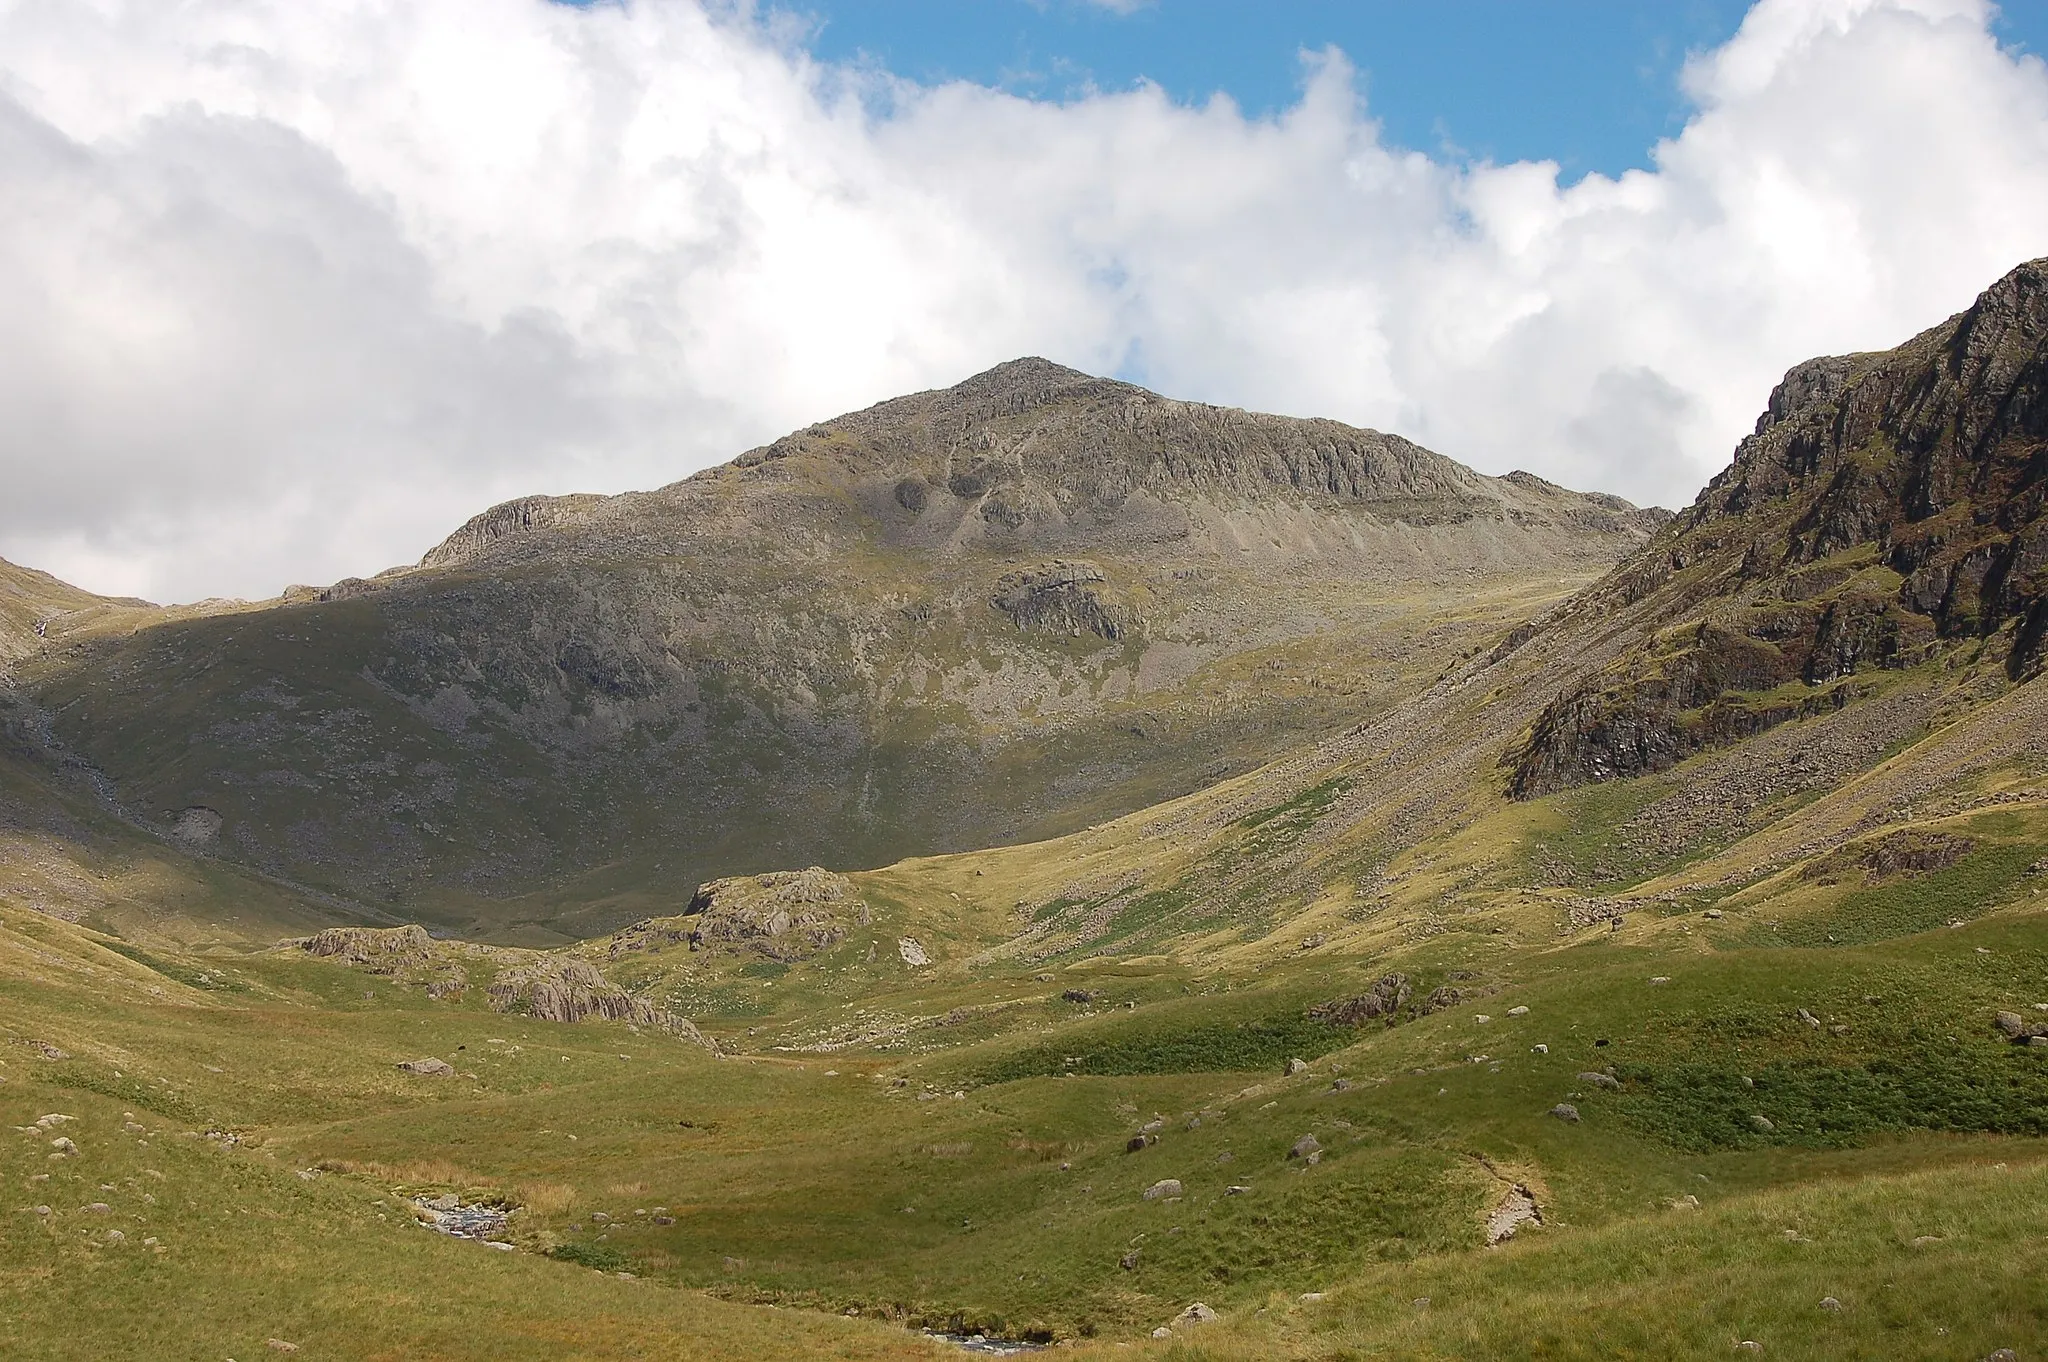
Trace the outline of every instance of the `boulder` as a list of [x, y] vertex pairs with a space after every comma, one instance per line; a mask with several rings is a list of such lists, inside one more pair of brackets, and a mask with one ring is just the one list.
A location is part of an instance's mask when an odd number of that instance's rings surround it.
[[914, 968], [926, 967], [931, 963], [928, 954], [916, 938], [907, 936], [898, 939], [899, 954], [904, 963]]
[[1134, 1271], [1139, 1265], [1141, 1258], [1141, 1251], [1133, 1247], [1119, 1258], [1119, 1267], [1125, 1271]]
[[1291, 1147], [1287, 1157], [1291, 1159], [1306, 1159], [1319, 1154], [1323, 1148], [1313, 1134], [1304, 1134]]
[[401, 1062], [396, 1065], [399, 1070], [415, 1075], [441, 1077], [453, 1075], [455, 1071], [448, 1063], [436, 1057], [424, 1057], [417, 1059]]
[[1308, 1068], [1307, 1062], [1297, 1057], [1289, 1059], [1284, 1067], [1284, 1071], [1287, 1076], [1294, 1076], [1305, 1072]]
[[1578, 1080], [1597, 1088], [1608, 1090], [1617, 1090], [1621, 1086], [1618, 1080], [1608, 1073], [1588, 1071], [1576, 1075]]
[[1192, 1304], [1170, 1322], [1170, 1328], [1177, 1330], [1214, 1322], [1219, 1318], [1218, 1313], [1203, 1303], [1197, 1302]]
[[1148, 1187], [1142, 1194], [1142, 1198], [1148, 1201], [1182, 1197], [1183, 1193], [1183, 1186], [1180, 1180], [1170, 1178], [1161, 1180]]
[[1578, 1109], [1570, 1103], [1560, 1103], [1552, 1107], [1548, 1114], [1567, 1123], [1578, 1123], [1581, 1119]]

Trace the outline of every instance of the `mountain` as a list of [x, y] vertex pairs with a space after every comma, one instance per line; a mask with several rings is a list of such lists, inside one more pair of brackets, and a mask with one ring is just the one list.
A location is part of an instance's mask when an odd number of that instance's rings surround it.
[[[0, 1112], [36, 1168], [0, 1250], [12, 1333], [52, 1358], [274, 1351], [467, 1357], [618, 1356], [948, 1356], [921, 1329], [1059, 1343], [1073, 1358], [1584, 1357], [2018, 1357], [2044, 1351], [2048, 1132], [2048, 696], [2041, 642], [2048, 261], [1998, 280], [1971, 309], [1894, 350], [1795, 366], [1725, 473], [1671, 520], [1521, 478], [1486, 480], [1383, 435], [1179, 405], [1032, 362], [820, 426], [658, 493], [520, 502], [472, 522], [417, 567], [261, 604], [52, 614], [14, 669], [0, 769]], [[1057, 834], [876, 863], [884, 851], [1030, 824]]]
[[340, 898], [463, 930], [542, 943], [596, 930], [685, 901], [702, 878], [794, 864], [876, 865], [914, 854], [1037, 838], [1115, 816], [1251, 768], [1304, 737], [1339, 730], [1427, 683], [1450, 655], [1559, 598], [1637, 548], [1665, 516], [1523, 475], [1488, 478], [1392, 435], [1186, 403], [1033, 359], [814, 426], [653, 493], [519, 499], [473, 518], [412, 568], [196, 617], [164, 618], [129, 634], [58, 632], [21, 670], [21, 688], [130, 812], [207, 852]]

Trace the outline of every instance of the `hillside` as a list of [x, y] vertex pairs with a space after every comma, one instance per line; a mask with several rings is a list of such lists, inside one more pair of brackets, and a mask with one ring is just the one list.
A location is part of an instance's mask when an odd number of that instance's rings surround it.
[[[1972, 308], [1894, 350], [1796, 366], [1729, 470], [1611, 570], [1549, 604], [1506, 586], [1417, 634], [1379, 701], [1334, 701], [1251, 742], [1267, 760], [1117, 818], [1056, 836], [866, 867], [807, 857], [551, 919], [558, 926], [646, 904], [617, 930], [546, 951], [437, 938], [412, 926], [314, 928], [341, 903], [320, 904], [219, 854], [237, 813], [182, 840], [121, 823], [122, 785], [97, 804], [30, 741], [20, 770], [119, 855], [204, 891], [151, 924], [161, 894], [136, 880], [91, 913], [0, 893], [0, 1107], [32, 1172], [0, 1268], [20, 1288], [0, 1322], [53, 1357], [255, 1352], [269, 1337], [318, 1356], [932, 1356], [919, 1329], [1056, 1342], [1076, 1358], [1800, 1357], [1950, 1359], [2037, 1356], [2048, 1347], [2048, 680], [2041, 659], [2043, 487], [2048, 487], [2048, 261], [1996, 282]], [[291, 729], [284, 714], [348, 715], [318, 731], [352, 761], [376, 750], [368, 700], [410, 653], [323, 681], [216, 682], [220, 658], [315, 657], [273, 648], [354, 619], [380, 649], [433, 601], [555, 601], [558, 580], [613, 580], [594, 544], [760, 541], [764, 591], [804, 564], [910, 564], [987, 673], [1063, 657], [1076, 671], [1269, 603], [1296, 651], [1329, 667], [1366, 579], [1328, 532], [1291, 560], [1233, 567], [1214, 525], [1377, 525], [1371, 544], [1414, 593], [1434, 569], [1385, 545], [1477, 533], [1562, 563], [1580, 511], [1640, 523], [1624, 510], [1360, 437], [1356, 467], [1334, 484], [1291, 472], [1271, 419], [1227, 414], [1229, 472], [1144, 463], [1146, 496], [1182, 508], [1187, 537], [1135, 542], [1151, 508], [1090, 524], [1088, 557], [1061, 546], [1083, 514], [1052, 499], [1044, 546], [1018, 561], [1064, 563], [1044, 592], [984, 544], [1034, 530], [955, 518], [966, 547], [902, 546], [937, 506], [1055, 484], [1042, 462], [954, 493], [949, 465], [813, 432], [643, 500], [539, 503], [462, 533], [417, 569], [328, 595], [70, 642], [59, 639], [29, 663], [36, 702], [97, 753], [126, 751], [86, 721], [145, 702], [173, 741], [217, 757]], [[1288, 677], [1257, 644], [1203, 665], [1237, 678], [1234, 713], [1271, 715]], [[847, 417], [847, 430], [944, 431], [963, 388]], [[581, 790], [620, 750], [548, 747], [538, 788]], [[290, 939], [188, 929], [212, 913], [301, 913]], [[119, 668], [185, 649], [186, 692]], [[1466, 509], [1400, 518], [1351, 487]], [[475, 715], [456, 731], [488, 757], [510, 743]], [[1102, 699], [1071, 730], [1086, 737], [1134, 701]], [[451, 635], [470, 657], [554, 656]], [[307, 753], [303, 769], [335, 782], [338, 756]], [[85, 841], [47, 834], [50, 853], [82, 859]], [[1321, 602], [1319, 636], [1289, 612]]]
[[24, 693], [137, 820], [189, 835], [203, 851], [342, 899], [498, 939], [557, 942], [681, 905], [702, 878], [792, 864], [881, 865], [904, 856], [1038, 838], [1097, 822], [1239, 773], [1411, 695], [1476, 642], [1547, 606], [1636, 548], [1664, 516], [1520, 475], [1489, 479], [1392, 435], [1185, 403], [1025, 359], [968, 380], [814, 426], [659, 491], [612, 497], [527, 498], [479, 515], [410, 569], [118, 634], [65, 632], [21, 668]]

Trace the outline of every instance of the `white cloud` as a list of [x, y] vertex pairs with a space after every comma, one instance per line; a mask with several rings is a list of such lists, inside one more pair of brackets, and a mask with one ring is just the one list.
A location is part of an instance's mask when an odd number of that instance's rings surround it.
[[1571, 484], [1678, 503], [1723, 461], [1783, 367], [1812, 353], [1887, 345], [1957, 309], [2011, 264], [2048, 251], [2048, 69], [1999, 51], [1972, 0], [1763, 0], [1732, 41], [1687, 68], [1699, 112], [1645, 171], [1561, 188], [1550, 164], [1462, 167], [1383, 145], [1340, 54], [1313, 57], [1303, 101], [1274, 120], [1247, 120], [1226, 100], [1183, 107], [1152, 88], [1052, 105], [961, 84], [929, 90], [813, 63], [775, 24], [682, 0], [570, 8], [534, 0], [0, 0], [0, 543], [0, 553], [100, 588], [172, 598], [268, 592], [412, 559], [470, 512], [518, 492], [654, 486], [812, 420], [1032, 352], [1098, 371], [1125, 367], [1169, 393], [1392, 428], [1491, 472], [1524, 466]]

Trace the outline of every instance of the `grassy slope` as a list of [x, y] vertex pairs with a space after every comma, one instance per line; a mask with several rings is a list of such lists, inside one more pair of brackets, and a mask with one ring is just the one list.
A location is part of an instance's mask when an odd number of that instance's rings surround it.
[[[118, 1105], [153, 1130], [233, 1128], [249, 1142], [232, 1153], [177, 1143], [189, 1211], [167, 1243], [199, 1238], [223, 1195], [265, 1223], [264, 1252], [394, 1300], [389, 1356], [518, 1354], [541, 1318], [631, 1309], [661, 1318], [674, 1286], [830, 1310], [1130, 1339], [1199, 1297], [1236, 1321], [1202, 1345], [1220, 1355], [1487, 1355], [1539, 1346], [1566, 1357], [1726, 1350], [1730, 1330], [1839, 1354], [1954, 1355], [1944, 1337], [1985, 1349], [2043, 1335], [2013, 1282], [2038, 1250], [2016, 1237], [2042, 1210], [2040, 1177], [1989, 1170], [2038, 1160], [2048, 1061], [1987, 1034], [1991, 1009], [2031, 1004], [2048, 967], [2038, 876], [2002, 887], [1974, 926], [1852, 946], [1792, 949], [1746, 946], [1741, 922], [1681, 919], [1511, 946], [1486, 933], [1430, 937], [1373, 961], [1298, 960], [1237, 976], [1163, 962], [882, 987], [865, 983], [860, 1007], [910, 1017], [1008, 1004], [862, 1051], [712, 1058], [613, 1026], [549, 1027], [289, 955], [217, 958], [195, 988], [56, 922], [10, 913], [4, 1019], [11, 1040], [53, 1040], [76, 1057], [55, 1063], [6, 1049], [9, 1111], [74, 1110], [102, 1129], [54, 1173], [125, 1187], [134, 1170], [86, 1168]], [[1391, 964], [1427, 981], [1462, 971], [1477, 1000], [1384, 1030], [1341, 1034], [1304, 1076], [1281, 1078], [1261, 1040], [1191, 1065], [1183, 1038], [1298, 1016], [1305, 1001], [1350, 992]], [[373, 1219], [393, 1188], [465, 1189], [527, 1202], [518, 1235], [529, 1248], [604, 1241], [644, 1279], [631, 1287], [523, 1255], [506, 1261]], [[315, 1292], [271, 1290], [238, 1228], [219, 1261], [132, 1280], [139, 1309], [208, 1280], [238, 1329], [340, 1341], [348, 1322]], [[1899, 1110], [1801, 1077], [1887, 1068], [1990, 1094], [1985, 1100]], [[53, 1237], [16, 1240], [9, 1269], [35, 1285], [21, 1321], [38, 1334], [75, 1315]], [[1536, 1187], [1548, 1224], [1508, 1251], [1475, 1249], [1502, 1175]], [[676, 1306], [706, 1333], [675, 1342], [688, 1357], [764, 1346], [742, 1331], [817, 1316], [723, 1315]], [[403, 1313], [400, 1281], [437, 1253], [456, 1330]], [[1047, 1046], [1090, 1059], [1088, 1076], [991, 1082], [1009, 1061]], [[446, 1055], [474, 1079], [412, 1080], [390, 1066], [418, 1052]], [[791, 996], [754, 1019], [772, 1031], [817, 1016], [823, 998]], [[1274, 1312], [1273, 1301], [1348, 1281], [1333, 1305]], [[1312, 1170], [1284, 1155], [1308, 1131], [1329, 1151]], [[362, 1170], [303, 1184], [280, 1170], [321, 1163]], [[777, 1336], [789, 1355], [830, 1355], [835, 1339]], [[1163, 1176], [1183, 1180], [1181, 1200], [1145, 1202], [1139, 1194]], [[1626, 1088], [1602, 1094], [1575, 1075], [1611, 1065]], [[1157, 1145], [1126, 1154], [1133, 1130], [1163, 1117]], [[1730, 1106], [1775, 1114], [1770, 1135], [1730, 1117]], [[2022, 817], [2005, 835], [2041, 848], [2048, 835]], [[1576, 1127], [1543, 1114], [1568, 1097], [1585, 1113]], [[1841, 1317], [1812, 1318], [1823, 1293], [1852, 1304]], [[1058, 997], [1078, 980], [1100, 994], [1085, 1006]], [[1843, 1128], [1842, 1101], [1881, 1118]], [[1212, 1071], [1241, 1052], [1263, 1072]], [[735, 1018], [729, 1043], [766, 1045]], [[591, 1356], [633, 1355], [624, 1344], [591, 1343]], [[1817, 1247], [1772, 1241], [1788, 1225]], [[1806, 1027], [1799, 1006], [1845, 1032]]]
[[[62, 1239], [83, 1264], [127, 1251], [83, 1247], [82, 1191], [145, 1176], [63, 1159], [46, 1171], [82, 1180], [62, 1231], [11, 1220], [4, 1269], [30, 1284], [22, 1331], [127, 1352], [133, 1316], [163, 1312], [196, 1351], [217, 1325], [182, 1302], [211, 1281], [232, 1327], [358, 1356], [360, 1342], [312, 1289], [277, 1290], [258, 1259], [281, 1259], [390, 1303], [389, 1355], [517, 1355], [544, 1317], [591, 1318], [591, 1356], [634, 1355], [602, 1332], [614, 1301], [702, 1332], [663, 1344], [684, 1356], [920, 1346], [901, 1330], [816, 1335], [840, 1311], [1150, 1345], [1148, 1330], [1199, 1298], [1227, 1317], [1191, 1346], [1222, 1356], [1589, 1356], [1725, 1352], [1740, 1335], [1809, 1355], [1967, 1356], [2048, 1339], [2017, 1283], [2036, 1266], [2048, 1057], [1991, 1035], [1992, 1011], [2048, 1001], [2047, 810], [2029, 737], [2038, 684], [1951, 709], [1950, 721], [1893, 741], [1874, 768], [1817, 798], [1793, 792], [1706, 848], [1646, 849], [1629, 829], [1729, 758], [1706, 755], [1662, 778], [1519, 805], [1475, 791], [1447, 835], [1390, 845], [1347, 804], [1362, 771], [1342, 749], [1052, 843], [912, 862], [855, 877], [874, 925], [794, 967], [672, 949], [613, 968], [698, 1017], [735, 1058], [611, 1025], [547, 1026], [317, 961], [164, 935], [138, 946], [0, 905], [0, 1098], [21, 1115], [134, 1113], [146, 1133], [234, 1129], [241, 1149], [189, 1147], [180, 1235], [198, 1238], [223, 1196], [274, 1238], [228, 1237], [186, 1277], [138, 1278], [133, 1310], [77, 1325], [76, 1277], [46, 1257]], [[515, 1201], [521, 1255], [498, 1256], [374, 1219], [416, 1189]], [[1309, 1003], [1356, 994], [1391, 968], [1464, 999], [1389, 1028], [1334, 1032], [1304, 1019]], [[1901, 823], [1973, 842], [1953, 866], [1900, 876], [1841, 874], [1842, 855]], [[1093, 904], [1112, 914], [1104, 935], [1035, 954], [991, 949], [1032, 918]], [[1535, 1190], [1547, 1223], [1501, 1251], [1480, 1248], [1482, 1218], [1512, 1180]], [[21, 1134], [9, 1186], [32, 1209], [45, 1144]], [[392, 1065], [429, 1052], [453, 1060], [463, 1077], [415, 1080]], [[461, 1329], [412, 1317], [431, 1271]], [[941, 963], [916, 972], [891, 955], [896, 935], [915, 933]], [[564, 1246], [587, 1262], [625, 1262], [634, 1284], [537, 1255]], [[1588, 904], [1626, 907], [1625, 928], [1573, 916]], [[1325, 1146], [1314, 1168], [1285, 1156], [1304, 1132]], [[1179, 1199], [1142, 1198], [1163, 1177], [1183, 1182]], [[1622, 1087], [1605, 1092], [1579, 1075], [1612, 1068]], [[1131, 1135], [1156, 1119], [1156, 1144], [1127, 1153]], [[1584, 1115], [1575, 1126], [1545, 1114], [1566, 1099]], [[31, 1041], [57, 1043], [72, 1059], [37, 1059]], [[1312, 1310], [1292, 1298], [1333, 1286], [1335, 1297]]]

